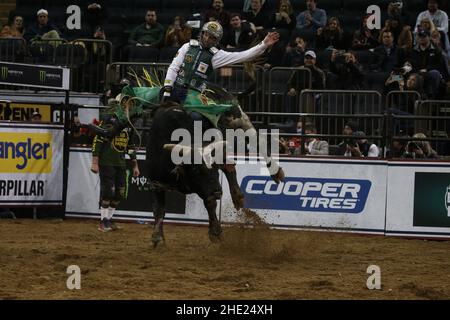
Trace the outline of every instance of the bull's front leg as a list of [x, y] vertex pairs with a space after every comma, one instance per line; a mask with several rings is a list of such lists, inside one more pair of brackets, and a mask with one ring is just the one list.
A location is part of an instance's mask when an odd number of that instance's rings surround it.
[[206, 199], [204, 199], [204, 204], [207, 210], [209, 219], [209, 237], [212, 242], [216, 242], [220, 240], [222, 231], [222, 229], [218, 220], [216, 213], [217, 202], [217, 198], [213, 195], [211, 196], [210, 196]]
[[[236, 129], [240, 128], [247, 132], [246, 134], [250, 136], [254, 136], [258, 137], [257, 131], [250, 120], [248, 116], [242, 109], [239, 105], [238, 107], [242, 117], [237, 118], [229, 122], [229, 127]], [[271, 153], [269, 148], [268, 152], [263, 153], [262, 156], [264, 160], [272, 178], [277, 184], [284, 180], [285, 176], [284, 172], [282, 168], [275, 159], [271, 158]], [[267, 140], [265, 136], [261, 134], [259, 142], [259, 146], [267, 146]]]
[[235, 209], [239, 210], [244, 207], [244, 195], [241, 191], [237, 180], [235, 164], [224, 164], [220, 166], [220, 168], [225, 175], [226, 178], [229, 186], [229, 189]]
[[159, 242], [166, 240], [164, 238], [163, 224], [165, 213], [165, 190], [156, 190], [153, 192], [154, 198], [153, 208], [154, 214], [154, 225], [152, 237], [153, 247], [155, 248]]

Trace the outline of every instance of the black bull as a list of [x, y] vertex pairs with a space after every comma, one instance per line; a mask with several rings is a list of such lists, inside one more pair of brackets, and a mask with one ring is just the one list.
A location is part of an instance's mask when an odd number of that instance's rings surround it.
[[[170, 190], [175, 190], [185, 194], [196, 193], [203, 201], [209, 217], [209, 235], [211, 242], [220, 239], [222, 230], [216, 215], [217, 200], [222, 197], [222, 190], [219, 180], [219, 170], [223, 171], [228, 182], [233, 203], [237, 210], [243, 207], [243, 195], [239, 188], [234, 164], [213, 164], [208, 167], [203, 161], [199, 164], [174, 164], [171, 158], [172, 150], [175, 145], [171, 138], [173, 132], [177, 129], [183, 129], [188, 130], [192, 138], [194, 134], [194, 122], [188, 113], [180, 105], [172, 104], [161, 106], [155, 111], [149, 139], [146, 147], [147, 163], [149, 170], [149, 178], [153, 182], [154, 206], [153, 210], [155, 221], [152, 239], [154, 246], [164, 239], [163, 224], [165, 213], [165, 191]], [[189, 147], [181, 149], [177, 148], [176, 152], [189, 153], [193, 157], [198, 150]], [[280, 167], [278, 172], [272, 176], [278, 183], [285, 176]]]
[[191, 164], [175, 165], [172, 161], [171, 156], [172, 150], [164, 145], [172, 144], [171, 137], [173, 131], [180, 128], [187, 129], [193, 138], [194, 124], [193, 120], [183, 108], [175, 106], [160, 107], [155, 113], [146, 152], [148, 158], [147, 163], [149, 167], [149, 176], [154, 185], [154, 214], [155, 222], [152, 240], [155, 246], [164, 239], [163, 226], [163, 221], [165, 213], [165, 193], [169, 188], [185, 194], [196, 193], [203, 201], [209, 215], [209, 237], [213, 242], [221, 236], [221, 228], [216, 215], [217, 200], [222, 196], [222, 190], [219, 180], [219, 167], [223, 170], [230, 182], [230, 189], [236, 208], [242, 207], [243, 197], [237, 182], [234, 166], [214, 165], [209, 169], [205, 164]]

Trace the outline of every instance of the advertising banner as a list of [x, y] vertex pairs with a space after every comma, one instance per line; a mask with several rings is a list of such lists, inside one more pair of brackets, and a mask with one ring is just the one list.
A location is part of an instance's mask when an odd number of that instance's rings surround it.
[[[329, 228], [339, 230], [370, 233], [384, 233], [386, 189], [386, 161], [365, 161], [339, 160], [327, 161], [323, 159], [307, 159], [285, 160], [281, 159], [280, 164], [284, 170], [286, 177], [284, 181], [279, 184], [275, 183], [270, 176], [264, 164], [238, 163], [237, 167], [238, 181], [245, 198], [245, 207], [253, 210], [270, 224], [275, 227], [292, 228]], [[234, 210], [228, 188], [224, 179], [223, 189], [224, 193], [222, 204], [222, 221], [234, 222], [238, 220]]]
[[413, 163], [409, 162], [390, 162], [388, 173], [388, 189], [386, 229], [386, 233], [390, 235], [409, 236], [416, 237], [421, 236], [450, 238], [450, 217], [449, 213], [450, 203], [450, 164], [442, 162], [417, 162]]
[[4, 206], [27, 205], [61, 205], [63, 193], [63, 141], [64, 134], [63, 127], [58, 125], [34, 124], [0, 123], [0, 205]]
[[42, 122], [54, 122], [52, 109], [57, 107], [48, 104], [13, 102], [12, 103], [0, 102], [0, 120], [19, 121], [30, 121], [33, 112], [39, 112], [42, 117]]
[[37, 65], [13, 63], [0, 62], [0, 84], [45, 88], [64, 90], [69, 90], [70, 73], [70, 69], [68, 68], [44, 65]]
[[[99, 215], [100, 185], [99, 175], [91, 172], [90, 168], [92, 160], [91, 148], [71, 148], [70, 157], [70, 165], [68, 181], [68, 192], [66, 210], [69, 216], [92, 216], [96, 217]], [[145, 153], [139, 151], [137, 155], [140, 172], [140, 177], [132, 177], [129, 163], [127, 163], [127, 173], [126, 175], [128, 184], [126, 192], [127, 198], [120, 203], [115, 215], [116, 218], [147, 220], [153, 218], [153, 197], [150, 191], [150, 182], [147, 176], [147, 169], [145, 165]], [[185, 215], [187, 203], [185, 195], [175, 192], [168, 192], [166, 195], [166, 210], [168, 219], [183, 220], [187, 218]]]

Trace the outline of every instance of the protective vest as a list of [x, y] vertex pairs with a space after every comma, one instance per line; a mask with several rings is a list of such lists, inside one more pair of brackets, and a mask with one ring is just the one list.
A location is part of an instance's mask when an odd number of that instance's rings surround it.
[[[104, 166], [111, 166], [126, 167], [125, 154], [129, 154], [129, 155], [132, 160], [136, 159], [135, 147], [131, 140], [129, 133], [131, 131], [128, 127], [115, 135], [112, 139], [107, 139], [98, 135], [95, 136], [92, 146], [92, 152], [93, 156], [99, 157], [99, 165]], [[100, 126], [105, 125], [105, 123], [101, 122]]]
[[183, 63], [181, 67], [176, 80], [177, 84], [191, 88], [201, 92], [206, 88], [206, 83], [213, 73], [212, 58], [218, 51], [218, 49], [214, 47], [209, 49], [202, 48], [197, 40], [191, 40], [188, 51], [186, 52]]

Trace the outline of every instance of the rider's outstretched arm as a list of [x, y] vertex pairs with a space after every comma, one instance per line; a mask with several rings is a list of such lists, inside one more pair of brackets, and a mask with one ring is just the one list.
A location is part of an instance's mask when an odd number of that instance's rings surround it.
[[255, 46], [247, 50], [240, 52], [228, 52], [223, 50], [219, 50], [212, 58], [212, 64], [214, 69], [229, 65], [247, 61], [257, 57], [263, 53], [266, 49], [270, 47], [279, 40], [279, 34], [276, 32], [269, 32], [262, 42]]

